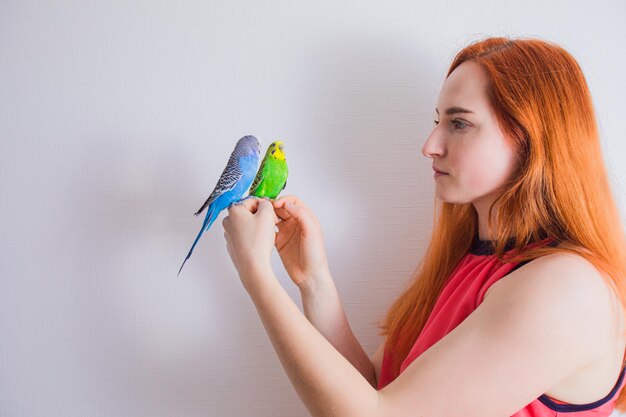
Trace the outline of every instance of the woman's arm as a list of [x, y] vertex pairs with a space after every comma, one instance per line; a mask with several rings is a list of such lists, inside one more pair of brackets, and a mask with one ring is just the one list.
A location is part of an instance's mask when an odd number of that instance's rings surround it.
[[315, 327], [368, 381], [376, 389], [376, 377], [373, 365], [349, 326], [347, 318], [328, 265], [321, 224], [313, 212], [304, 202], [294, 195], [286, 195], [273, 202], [276, 215], [281, 219], [275, 239], [275, 246], [290, 277], [300, 290], [304, 313], [307, 318]]
[[[304, 205], [297, 204], [292, 206], [284, 199], [287, 209], [275, 208], [269, 200], [248, 199], [228, 208], [229, 215], [223, 220], [227, 249], [244, 287], [254, 303], [262, 322], [285, 371], [301, 399], [313, 416], [372, 417], [377, 416], [378, 392], [344, 356], [308, 321], [283, 288], [275, 275], [270, 262], [271, 254], [275, 244], [290, 276], [300, 288], [311, 288], [308, 278], [318, 278], [328, 271], [319, 228], [314, 217], [308, 213]], [[279, 232], [275, 230], [277, 224]]]
[[313, 285], [299, 287], [305, 316], [309, 321], [361, 374], [370, 384], [373, 388], [377, 388], [377, 383], [374, 366], [353, 332], [349, 324], [338, 292], [332, 277], [329, 272], [322, 276], [310, 281]]
[[[372, 417], [378, 415], [378, 392], [363, 376], [306, 318], [277, 280], [272, 269], [268, 269], [257, 273], [264, 274], [264, 278], [254, 278], [247, 280], [260, 285], [247, 288], [249, 294], [282, 365], [302, 401], [313, 416]], [[362, 355], [358, 360], [364, 360]]]
[[263, 277], [245, 281], [258, 284], [247, 288], [275, 350], [293, 386], [312, 416], [343, 417], [438, 416], [496, 416], [511, 415], [552, 386], [577, 370], [600, 358], [601, 352], [593, 342], [609, 334], [599, 323], [605, 323], [610, 309], [596, 304], [606, 291], [603, 281], [577, 259], [568, 256], [548, 255], [511, 274], [466, 320], [415, 360], [392, 383], [378, 392], [364, 378], [306, 319], [282, 287], [270, 267], [261, 273]]
[[607, 352], [595, 341], [614, 337], [612, 324], [613, 308], [606, 283], [591, 263], [576, 255], [562, 254], [547, 255], [517, 270], [501, 281], [466, 319], [412, 362], [394, 381], [378, 392], [340, 352], [307, 320], [282, 287], [271, 268], [270, 258], [275, 236], [274, 226], [278, 221], [269, 202], [248, 201], [241, 207], [230, 208], [228, 217], [223, 221], [228, 250], [244, 286], [251, 298], [283, 367], [296, 391], [313, 416], [370, 417], [423, 416], [433, 417], [462, 416], [498, 417], [515, 413], [547, 390], [583, 368], [597, 363]]

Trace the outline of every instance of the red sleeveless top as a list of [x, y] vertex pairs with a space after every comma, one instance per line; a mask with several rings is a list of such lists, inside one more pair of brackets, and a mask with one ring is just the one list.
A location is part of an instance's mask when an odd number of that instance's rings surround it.
[[[480, 240], [476, 233], [469, 250], [453, 271], [437, 300], [433, 309], [420, 334], [400, 368], [400, 374], [414, 360], [457, 326], [482, 303], [485, 293], [492, 284], [529, 261], [513, 263], [504, 263], [498, 260], [494, 253], [493, 241]], [[574, 417], [609, 416], [614, 409], [618, 395], [625, 382], [625, 369], [623, 364], [622, 370], [612, 390], [603, 398], [592, 403], [579, 405], [565, 403], [543, 394], [521, 409], [511, 417], [548, 417], [563, 416]], [[385, 348], [377, 389], [381, 389], [398, 377], [391, 372], [391, 353]], [[527, 248], [541, 245], [558, 246], [558, 241], [549, 237], [543, 240], [529, 244]], [[514, 243], [512, 238], [504, 249], [510, 252]]]

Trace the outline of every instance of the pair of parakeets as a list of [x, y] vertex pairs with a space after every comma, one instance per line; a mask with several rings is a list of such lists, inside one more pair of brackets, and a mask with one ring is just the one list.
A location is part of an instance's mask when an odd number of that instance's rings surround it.
[[248, 135], [241, 138], [237, 143], [224, 170], [221, 175], [215, 188], [203, 205], [194, 215], [198, 215], [208, 206], [208, 210], [201, 229], [190, 250], [179, 270], [178, 275], [191, 255], [195, 246], [203, 233], [209, 229], [222, 210], [242, 200], [244, 193], [249, 190], [249, 197], [266, 197], [274, 200], [286, 186], [288, 174], [288, 169], [284, 152], [284, 144], [280, 141], [276, 141], [270, 144], [258, 170], [257, 169], [261, 151], [260, 141], [253, 135]]

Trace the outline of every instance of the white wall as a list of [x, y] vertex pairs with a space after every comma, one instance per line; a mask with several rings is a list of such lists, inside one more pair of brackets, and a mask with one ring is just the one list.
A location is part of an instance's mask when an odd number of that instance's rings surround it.
[[[324, 2], [239, 0], [206, 2], [48, 1], [3, 1], [0, 5], [0, 410], [1, 416], [304, 416], [308, 414], [287, 379], [252, 304], [241, 285], [227, 253], [220, 218], [202, 238], [178, 279], [176, 274], [204, 218], [192, 216], [212, 190], [237, 139], [246, 134], [256, 134], [266, 147], [272, 140], [285, 140], [291, 175], [285, 193], [298, 195], [315, 210], [325, 230], [331, 267], [353, 329], [370, 355], [381, 341], [374, 324], [401, 291], [424, 248], [432, 223], [433, 189], [431, 162], [419, 152], [431, 129], [435, 105], [446, 70], [458, 49], [486, 35], [536, 36], [559, 43], [579, 59], [594, 97], [607, 161], [622, 208], [626, 184], [626, 144], [624, 130], [626, 34], [626, 4], [620, 0], [593, 4], [586, 1], [465, 2], [367, 1]], [[280, 280], [300, 305], [298, 293], [275, 256], [273, 261]]]

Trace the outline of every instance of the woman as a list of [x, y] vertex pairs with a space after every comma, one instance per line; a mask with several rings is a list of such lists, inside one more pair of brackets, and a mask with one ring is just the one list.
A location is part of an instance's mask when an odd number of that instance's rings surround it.
[[[520, 416], [608, 416], [617, 405], [622, 410], [626, 340], [624, 314], [626, 262], [623, 229], [604, 166], [592, 102], [582, 71], [572, 56], [557, 45], [536, 39], [490, 38], [470, 45], [456, 54], [437, 101], [435, 125], [421, 152], [434, 163], [436, 191], [435, 225], [430, 243], [410, 284], [391, 307], [381, 325], [386, 339], [370, 360], [349, 327], [327, 263], [321, 227], [311, 210], [295, 196], [286, 196], [274, 201], [251, 199], [231, 208], [223, 223], [228, 250], [294, 388], [313, 416], [374, 417], [399, 416]], [[301, 290], [306, 318], [280, 285], [270, 266], [270, 254], [275, 245], [291, 279]]]

